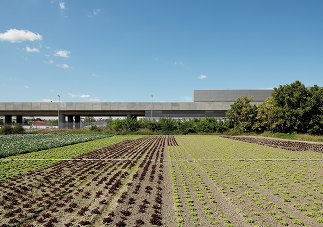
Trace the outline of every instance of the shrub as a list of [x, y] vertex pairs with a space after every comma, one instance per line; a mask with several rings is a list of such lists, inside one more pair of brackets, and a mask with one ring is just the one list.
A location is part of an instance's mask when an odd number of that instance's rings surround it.
[[8, 125], [5, 125], [1, 128], [0, 133], [6, 135], [14, 133], [13, 132], [13, 128], [12, 127]]
[[23, 125], [17, 124], [16, 123], [12, 129], [12, 132], [15, 134], [20, 134], [24, 133], [24, 128], [21, 126]]

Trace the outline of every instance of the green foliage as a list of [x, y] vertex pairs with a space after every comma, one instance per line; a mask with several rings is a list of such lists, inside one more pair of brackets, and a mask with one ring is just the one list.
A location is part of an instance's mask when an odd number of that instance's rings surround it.
[[257, 108], [255, 105], [251, 105], [252, 99], [252, 97], [243, 97], [237, 99], [234, 104], [231, 105], [230, 109], [226, 112], [226, 116], [231, 120], [233, 120], [236, 124], [243, 132], [247, 132], [252, 130], [252, 127], [256, 119], [257, 113]]
[[109, 119], [105, 122], [107, 123], [106, 128], [108, 131], [121, 132], [121, 131], [130, 132], [138, 131], [139, 128], [141, 123], [135, 118], [129, 117], [128, 118], [122, 119], [117, 119], [115, 120]]
[[58, 147], [79, 143], [95, 140], [107, 137], [110, 135], [101, 134], [95, 135], [97, 134], [25, 134], [23, 135], [8, 135], [0, 136], [0, 157], [6, 157], [19, 154], [32, 152], [42, 150]]
[[1, 128], [0, 133], [1, 134], [5, 135], [14, 134], [20, 134], [24, 133], [24, 128], [19, 124], [15, 124], [13, 127], [8, 125], [5, 125]]
[[[81, 143], [55, 148], [28, 153], [20, 154], [11, 158], [20, 159], [26, 159], [26, 161], [0, 161], [0, 185], [2, 181], [10, 178], [14, 178], [27, 172], [33, 171], [61, 161], [61, 159], [69, 159], [95, 150], [100, 149], [125, 140], [131, 140], [141, 138], [138, 136], [114, 136], [114, 137], [99, 139], [92, 141]], [[29, 159], [36, 159], [32, 161], [27, 161]], [[35, 141], [37, 141], [37, 137], [35, 137]], [[0, 150], [4, 149], [0, 147]], [[40, 158], [42, 160], [36, 160]]]
[[[295, 81], [294, 83], [287, 85], [280, 85], [280, 87], [274, 89], [273, 96], [268, 98], [256, 107], [255, 105], [251, 105], [252, 97], [246, 97], [238, 98], [226, 113], [227, 117], [234, 122], [234, 126], [240, 129], [241, 132], [251, 132], [249, 131], [262, 132], [268, 130], [283, 133], [290, 133], [294, 132], [321, 135], [323, 134], [323, 88], [316, 85], [308, 88], [299, 81]], [[239, 130], [235, 129], [230, 133], [233, 134]]]
[[253, 130], [258, 131], [270, 130], [272, 129], [273, 117], [273, 109], [274, 111], [273, 99], [272, 97], [268, 97], [264, 102], [258, 105], [257, 109], [257, 113], [255, 121], [252, 127]]
[[12, 127], [8, 125], [5, 125], [1, 128], [0, 133], [0, 134], [7, 135], [14, 133], [13, 132], [13, 131]]
[[322, 134], [323, 126], [323, 120], [322, 116], [323, 106], [323, 88], [321, 88], [316, 85], [310, 88], [306, 88], [300, 81], [296, 81], [289, 85], [282, 85], [278, 88], [275, 88], [273, 95], [274, 103], [274, 109], [273, 113], [275, 122], [273, 126], [274, 130], [280, 132], [290, 132], [295, 131], [305, 133], [318, 134]]
[[98, 131], [99, 130], [97, 126], [95, 125], [91, 125], [90, 130], [93, 131]]

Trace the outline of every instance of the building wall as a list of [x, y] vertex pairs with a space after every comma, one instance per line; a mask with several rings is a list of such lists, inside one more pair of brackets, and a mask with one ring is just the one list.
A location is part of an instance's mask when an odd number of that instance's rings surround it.
[[193, 93], [193, 102], [235, 102], [237, 98], [245, 97], [245, 96], [249, 97], [252, 96], [253, 98], [253, 102], [261, 102], [265, 101], [265, 99], [271, 96], [272, 96], [273, 91], [274, 90], [270, 89], [262, 90], [194, 90]]

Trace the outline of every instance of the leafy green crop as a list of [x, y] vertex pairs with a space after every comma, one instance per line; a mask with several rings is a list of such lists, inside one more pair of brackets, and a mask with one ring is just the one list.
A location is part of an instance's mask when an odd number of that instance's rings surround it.
[[14, 155], [28, 153], [36, 151], [48, 149], [85, 142], [104, 138], [112, 136], [111, 135], [95, 134], [27, 134], [23, 135], [8, 135], [0, 136], [0, 158], [6, 157]]
[[72, 145], [50, 149], [24, 154], [13, 156], [9, 159], [0, 159], [0, 182], [35, 170], [40, 169], [60, 161], [64, 159], [74, 158], [75, 157], [95, 150], [100, 149], [125, 140], [134, 139], [140, 138], [140, 136], [116, 136], [114, 137], [106, 138]]

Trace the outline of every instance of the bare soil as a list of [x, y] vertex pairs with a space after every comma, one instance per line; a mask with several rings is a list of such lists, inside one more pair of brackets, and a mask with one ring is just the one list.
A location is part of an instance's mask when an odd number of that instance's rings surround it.
[[295, 151], [304, 151], [308, 150], [323, 153], [323, 143], [313, 142], [305, 142], [288, 140], [272, 138], [258, 137], [237, 136], [223, 136], [221, 137], [240, 141], [245, 142], [258, 144], [260, 145], [272, 147]]

